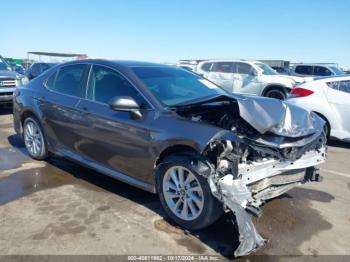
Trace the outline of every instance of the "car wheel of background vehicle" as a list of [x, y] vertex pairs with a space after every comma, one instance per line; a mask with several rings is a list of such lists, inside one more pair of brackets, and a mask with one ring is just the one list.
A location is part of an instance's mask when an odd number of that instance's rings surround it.
[[43, 134], [41, 127], [39, 123], [36, 119], [32, 117], [29, 117], [25, 119], [23, 127], [23, 137], [25, 146], [29, 153], [31, 157], [37, 160], [43, 160], [47, 158], [48, 157], [48, 153], [46, 141]]
[[285, 91], [281, 90], [283, 89], [277, 88], [272, 88], [274, 89], [270, 89], [263, 95], [266, 97], [273, 98], [281, 100], [285, 100], [287, 96], [285, 92]]
[[177, 160], [174, 160], [170, 162], [165, 161], [158, 170], [156, 180], [157, 191], [159, 195], [163, 208], [171, 219], [182, 227], [192, 230], [198, 230], [206, 227], [215, 222], [223, 213], [223, 206], [212, 194], [207, 179], [196, 171], [196, 167], [192, 165], [190, 161], [185, 162]]

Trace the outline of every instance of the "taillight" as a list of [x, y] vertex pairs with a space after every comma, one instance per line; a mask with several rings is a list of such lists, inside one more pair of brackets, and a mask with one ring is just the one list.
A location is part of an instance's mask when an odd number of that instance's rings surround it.
[[293, 97], [305, 97], [310, 95], [314, 93], [313, 91], [303, 88], [299, 87], [295, 87], [297, 88], [292, 89], [290, 93]]

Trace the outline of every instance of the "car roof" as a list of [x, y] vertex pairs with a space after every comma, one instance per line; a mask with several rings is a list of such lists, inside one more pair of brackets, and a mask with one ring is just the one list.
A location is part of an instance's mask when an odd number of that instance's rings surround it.
[[295, 64], [291, 65], [294, 67], [299, 66], [315, 66], [330, 67], [338, 67], [335, 65], [330, 64], [314, 63], [301, 63], [299, 64]]
[[67, 62], [60, 65], [64, 65], [78, 64], [85, 63], [98, 63], [106, 65], [115, 66], [122, 68], [143, 67], [175, 67], [173, 66], [159, 63], [147, 62], [143, 61], [123, 60], [119, 60], [99, 59], [86, 59], [82, 60], [78, 60]]
[[263, 64], [263, 62], [254, 60], [237, 59], [214, 59], [212, 60], [208, 60], [200, 62], [199, 64], [209, 63], [224, 62], [238, 62], [255, 63], [259, 63]]

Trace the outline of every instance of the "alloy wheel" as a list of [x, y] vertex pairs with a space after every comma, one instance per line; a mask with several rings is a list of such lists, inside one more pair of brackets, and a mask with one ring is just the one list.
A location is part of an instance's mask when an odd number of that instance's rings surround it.
[[202, 188], [199, 182], [194, 174], [189, 170], [181, 166], [174, 166], [169, 168], [165, 174], [163, 180], [163, 194], [167, 205], [174, 214], [179, 218], [183, 220], [190, 221], [196, 219], [201, 213], [203, 209], [204, 201], [204, 197]]
[[43, 145], [43, 137], [40, 129], [35, 122], [31, 121], [28, 121], [25, 126], [24, 129], [24, 139], [25, 145], [27, 149], [32, 156], [39, 156], [41, 153]]

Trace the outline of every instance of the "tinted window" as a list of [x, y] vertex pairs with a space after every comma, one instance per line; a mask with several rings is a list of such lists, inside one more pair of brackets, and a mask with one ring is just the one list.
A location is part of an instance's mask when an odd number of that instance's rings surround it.
[[191, 100], [204, 98], [210, 96], [223, 95], [225, 92], [209, 81], [189, 72], [175, 68], [167, 67], [136, 67], [132, 69], [138, 77], [161, 103], [167, 106], [171, 106], [191, 101]]
[[237, 63], [237, 73], [240, 74], [250, 74], [254, 71], [253, 70], [252, 66], [246, 63]]
[[119, 96], [129, 96], [135, 99], [139, 106], [144, 109], [149, 107], [148, 103], [144, 100], [141, 94], [122, 76], [114, 70], [107, 68], [102, 66], [94, 65], [91, 71], [89, 79], [87, 97], [90, 100], [108, 104], [110, 100], [114, 97]]
[[337, 81], [333, 81], [335, 82], [329, 82], [327, 83], [328, 87], [333, 88], [331, 89], [339, 90], [339, 82]]
[[269, 65], [262, 63], [255, 63], [255, 65], [259, 67], [262, 71], [262, 74], [267, 75], [276, 75], [277, 73], [276, 71], [272, 69]]
[[235, 65], [231, 62], [217, 62], [219, 63], [215, 63], [215, 66], [213, 71], [220, 73], [231, 73], [235, 70], [233, 70], [233, 65]]
[[308, 75], [313, 75], [313, 67], [311, 66], [296, 66], [295, 71], [295, 73], [299, 74]]
[[55, 82], [56, 76], [57, 76], [57, 72], [56, 72], [50, 76], [46, 81], [46, 84], [45, 84], [48, 89], [53, 90]]
[[44, 64], [44, 62], [41, 66], [41, 70], [43, 71], [47, 70], [50, 66], [48, 64]]
[[212, 64], [213, 63], [205, 63], [201, 66], [201, 70], [208, 72], [210, 72], [210, 71]]
[[346, 81], [340, 81], [339, 84], [339, 91], [346, 92], [346, 93], [350, 93], [350, 81], [348, 80]]
[[345, 72], [342, 71], [338, 68], [334, 66], [329, 67], [332, 69], [336, 76], [337, 75], [345, 75]]
[[315, 66], [314, 68], [314, 72], [313, 74], [317, 76], [328, 76], [332, 74], [330, 70], [328, 68], [320, 66]]
[[[66, 66], [61, 68], [59, 71], [54, 84], [50, 89], [49, 85], [48, 88], [53, 91], [73, 96], [77, 96], [77, 97], [81, 96], [83, 78], [85, 69], [86, 69], [86, 65], [69, 65], [71, 66]], [[48, 80], [52, 81], [51, 79]], [[48, 82], [47, 85], [49, 84]]]

